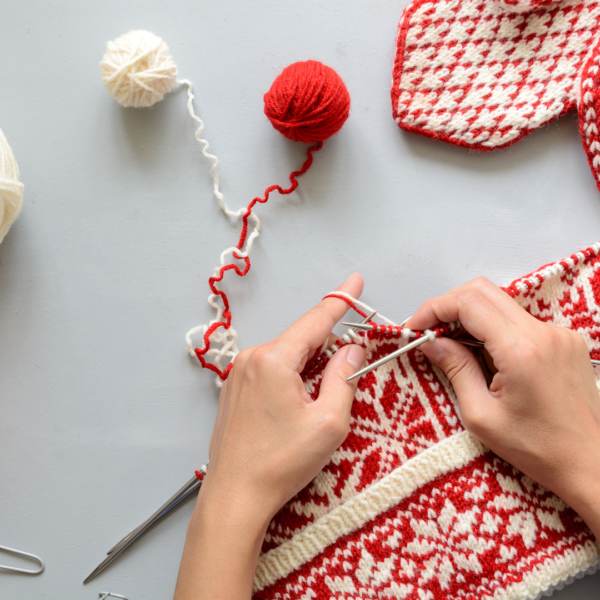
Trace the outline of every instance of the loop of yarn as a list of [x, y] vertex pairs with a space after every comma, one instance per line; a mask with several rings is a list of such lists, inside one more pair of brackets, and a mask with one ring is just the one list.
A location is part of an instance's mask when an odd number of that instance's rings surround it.
[[0, 244], [10, 228], [22, 210], [24, 186], [19, 180], [19, 170], [12, 150], [3, 132], [0, 129]]
[[275, 129], [291, 140], [310, 143], [323, 141], [339, 131], [348, 117], [350, 106], [350, 96], [344, 83], [336, 71], [318, 61], [310, 60], [303, 62], [298, 62], [286, 67], [276, 79], [264, 97], [265, 106], [264, 111]]
[[172, 88], [176, 81], [177, 69], [167, 46], [162, 39], [150, 32], [142, 31], [131, 31], [114, 40], [107, 43], [107, 51], [100, 64], [102, 81], [111, 95], [124, 107], [149, 107], [160, 101]]

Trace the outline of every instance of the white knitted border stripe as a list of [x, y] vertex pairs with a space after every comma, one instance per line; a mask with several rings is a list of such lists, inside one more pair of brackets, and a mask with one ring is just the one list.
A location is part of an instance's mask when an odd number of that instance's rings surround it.
[[482, 599], [492, 598], [496, 600], [536, 600], [544, 596], [548, 596], [554, 591], [573, 581], [577, 578], [596, 572], [599, 563], [600, 549], [596, 543], [588, 541], [583, 548], [567, 551], [562, 555], [546, 560], [544, 564], [524, 574], [521, 581], [504, 588], [498, 588], [493, 596], [485, 595]]
[[489, 450], [484, 445], [465, 431], [442, 441], [411, 459], [362, 493], [336, 508], [280, 546], [266, 553], [259, 559], [255, 575], [254, 586], [255, 590], [260, 590], [287, 575], [316, 556], [340, 537], [359, 528], [386, 510], [392, 507], [421, 487], [441, 475], [462, 467]]
[[[566, 268], [560, 263], [566, 263], [571, 268], [584, 261], [586, 257], [582, 252], [578, 252], [573, 255], [553, 264], [547, 266], [529, 276], [517, 280], [515, 286], [519, 293], [523, 293], [529, 289], [527, 282], [534, 286], [540, 285], [541, 281], [537, 276], [539, 275], [543, 277], [544, 281], [551, 277], [563, 274]], [[600, 252], [600, 241], [589, 247], [597, 256]], [[576, 261], [573, 257], [576, 257]]]

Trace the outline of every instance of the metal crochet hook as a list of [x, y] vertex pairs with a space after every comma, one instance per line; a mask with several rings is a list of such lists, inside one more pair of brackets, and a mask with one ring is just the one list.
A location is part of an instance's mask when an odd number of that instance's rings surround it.
[[[476, 347], [484, 347], [484, 342], [473, 338], [454, 337], [453, 340], [459, 342], [464, 345]], [[360, 323], [342, 322], [344, 326], [352, 327], [355, 332], [357, 329], [368, 330], [372, 330], [376, 328], [372, 325], [368, 325], [364, 321]], [[393, 353], [394, 354], [383, 358], [378, 361], [382, 364], [395, 357], [399, 354]], [[600, 360], [590, 359], [591, 364], [594, 366], [600, 366]], [[360, 375], [358, 373], [346, 380], [348, 381]], [[373, 369], [369, 369], [363, 372], [366, 373]], [[407, 351], [408, 346], [402, 349]], [[406, 323], [407, 319], [402, 323]]]
[[157, 521], [189, 496], [200, 488], [201, 482], [196, 475], [191, 479], [185, 485], [144, 522], [126, 536], [112, 548], [107, 553], [107, 558], [99, 564], [84, 581], [84, 585], [89, 582], [112, 562], [127, 548], [134, 542], [150, 527]]
[[16, 555], [25, 557], [30, 558], [34, 560], [39, 563], [40, 567], [36, 570], [32, 570], [19, 568], [5, 565], [0, 565], [0, 569], [8, 571], [26, 574], [35, 575], [42, 573], [45, 567], [44, 561], [40, 557], [36, 555], [4, 546], [0, 546], [0, 550], [12, 553]]

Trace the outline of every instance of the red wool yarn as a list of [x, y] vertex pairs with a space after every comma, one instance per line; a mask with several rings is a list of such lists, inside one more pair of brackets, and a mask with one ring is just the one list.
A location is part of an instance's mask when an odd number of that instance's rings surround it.
[[[237, 333], [233, 327], [229, 300], [226, 293], [218, 287], [226, 272], [232, 270], [241, 278], [249, 272], [251, 265], [249, 255], [253, 239], [258, 236], [259, 226], [258, 216], [252, 211], [258, 203], [266, 203], [274, 190], [283, 195], [291, 194], [298, 186], [297, 178], [309, 169], [313, 160], [313, 153], [321, 149], [324, 141], [340, 130], [349, 115], [350, 97], [344, 82], [334, 70], [318, 61], [310, 60], [292, 64], [283, 70], [264, 97], [266, 114], [274, 127], [286, 137], [293, 140], [313, 144], [306, 149], [307, 157], [300, 169], [291, 173], [289, 177], [290, 185], [286, 188], [276, 185], [269, 186], [263, 195], [253, 198], [242, 215], [242, 230], [237, 245], [231, 249], [231, 257], [226, 263], [222, 257], [221, 265], [215, 269], [215, 274], [208, 279], [211, 292], [209, 302], [215, 307], [214, 301], [220, 300], [223, 306], [222, 312], [208, 324], [194, 329], [191, 333], [203, 332], [203, 347], [193, 350], [202, 366], [216, 373], [220, 381], [226, 381], [234, 362], [221, 366], [221, 359], [228, 358], [232, 360], [238, 351], [236, 345]], [[212, 342], [220, 344], [219, 348], [210, 347]], [[213, 363], [206, 359], [216, 356]]]
[[309, 60], [302, 62], [298, 62], [286, 67], [276, 79], [264, 97], [265, 106], [264, 111], [275, 129], [291, 140], [308, 143], [321, 142], [338, 132], [348, 117], [350, 106], [350, 98], [347, 88], [338, 74], [331, 68], [318, 61]]

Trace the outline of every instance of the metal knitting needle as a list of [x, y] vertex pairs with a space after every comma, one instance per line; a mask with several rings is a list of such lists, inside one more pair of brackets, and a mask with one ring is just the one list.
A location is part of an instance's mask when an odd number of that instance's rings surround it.
[[[464, 345], [478, 347], [483, 347], [484, 343], [474, 338], [465, 338], [458, 337], [454, 338], [450, 338], [461, 343]], [[376, 328], [372, 325], [364, 324], [364, 322], [358, 323], [346, 322], [342, 322], [343, 325], [351, 327], [354, 329], [372, 330]], [[401, 325], [397, 326], [400, 327]]]
[[367, 325], [368, 318], [359, 323], [346, 322], [344, 321], [343, 320], [342, 325], [351, 327], [354, 330], [373, 330], [375, 326], [368, 324]]
[[345, 381], [350, 381], [363, 375], [375, 369], [389, 361], [399, 356], [408, 352], [426, 342], [435, 340], [434, 334], [427, 334], [422, 337], [417, 339], [403, 347], [380, 359], [369, 365], [348, 378]]
[[173, 496], [150, 517], [121, 540], [112, 548], [107, 553], [108, 556], [112, 553], [121, 545], [132, 536], [136, 534], [146, 526], [158, 518], [160, 518], [162, 511], [166, 511], [172, 502], [179, 498], [191, 485], [197, 481], [196, 476], [188, 482], [179, 490]]
[[[353, 324], [353, 325], [352, 329], [354, 333], [356, 333], [358, 329], [366, 327], [372, 328], [372, 326], [366, 325], [372, 318], [374, 318], [377, 313], [377, 310], [375, 310], [358, 324]], [[347, 323], [343, 322], [342, 323], [343, 325], [347, 325]]]
[[142, 533], [159, 519], [201, 486], [201, 482], [195, 476], [193, 478], [152, 515], [137, 528], [129, 534], [107, 553], [109, 555], [126, 547], [125, 542], [128, 545]]
[[182, 488], [136, 529], [131, 532], [109, 551], [106, 559], [100, 563], [96, 569], [84, 580], [84, 585], [90, 581], [103, 570], [140, 536], [153, 524], [177, 505], [194, 492], [200, 488], [202, 482], [195, 476], [191, 480], [186, 483]]
[[[482, 342], [473, 338], [469, 339], [458, 337], [454, 338], [448, 338], [458, 342], [464, 345], [478, 347], [484, 347], [484, 342]], [[364, 322], [358, 323], [346, 322], [342, 322], [343, 325], [351, 327], [355, 329], [372, 330], [374, 329], [374, 326], [366, 324]], [[600, 366], [600, 360], [590, 359], [591, 364], [594, 366]]]

